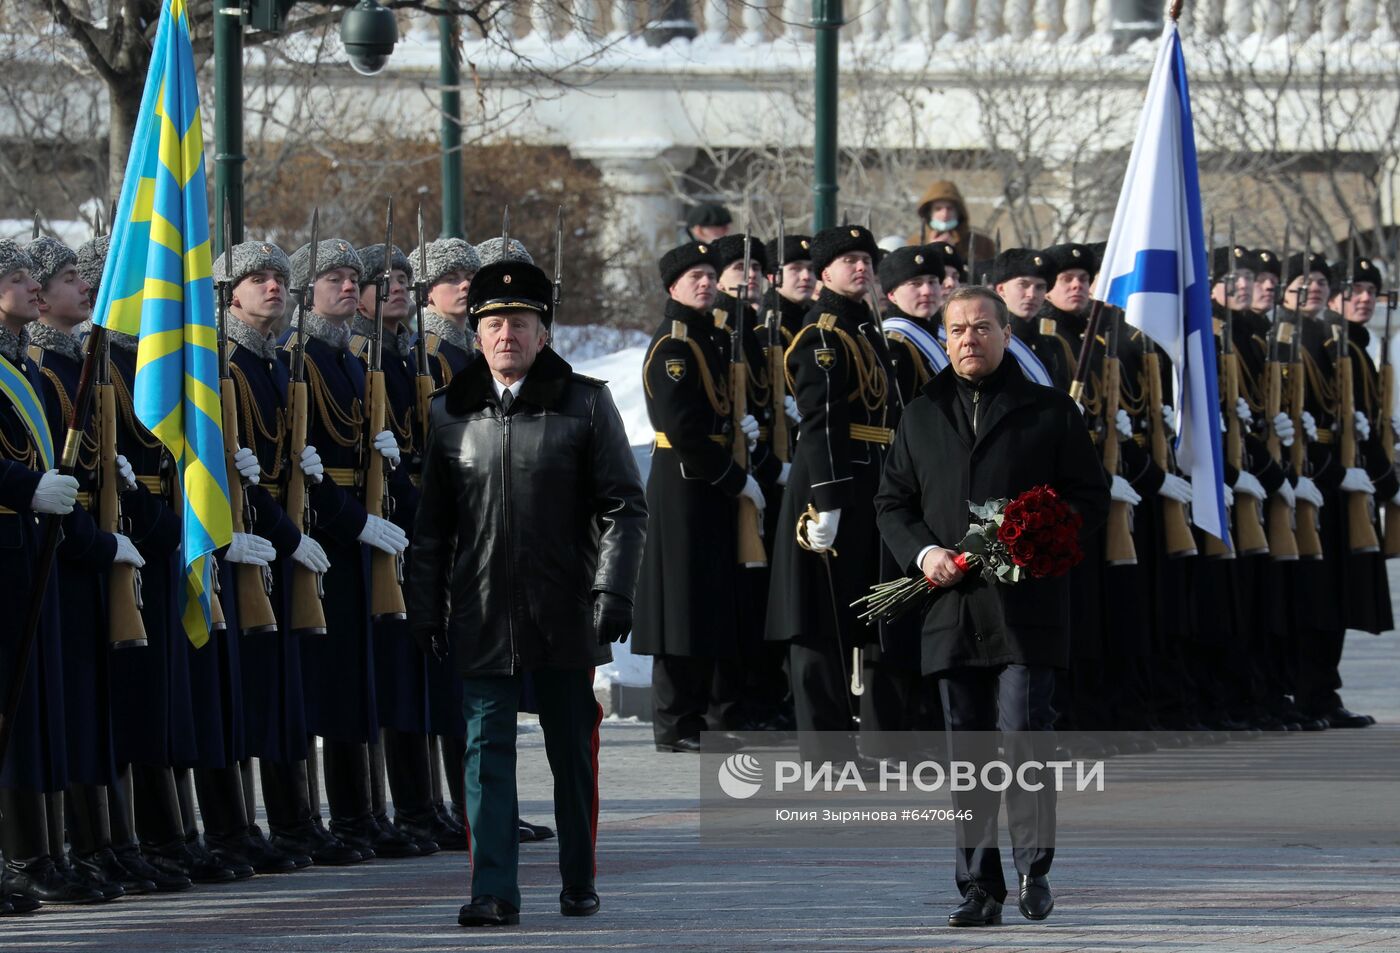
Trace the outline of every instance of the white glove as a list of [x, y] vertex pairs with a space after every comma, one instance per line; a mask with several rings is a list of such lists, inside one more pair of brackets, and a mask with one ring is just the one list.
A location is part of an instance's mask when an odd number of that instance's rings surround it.
[[808, 540], [818, 552], [828, 550], [833, 546], [837, 535], [841, 511], [837, 509], [818, 513], [817, 520], [808, 524]]
[[1177, 416], [1174, 408], [1170, 405], [1163, 405], [1162, 412], [1163, 420], [1166, 427], [1169, 432], [1174, 435], [1177, 430]]
[[268, 540], [253, 534], [235, 532], [224, 557], [225, 561], [232, 563], [266, 567], [276, 556], [276, 550]]
[[1291, 418], [1286, 414], [1279, 412], [1273, 419], [1272, 424], [1274, 432], [1284, 447], [1291, 447], [1294, 441], [1296, 431]]
[[759, 426], [758, 422], [754, 416], [750, 414], [743, 417], [739, 423], [740, 428], [745, 437], [748, 450], [751, 454], [755, 450], [758, 442]]
[[738, 496], [741, 498], [747, 498], [751, 500], [761, 515], [764, 510], [766, 505], [766, 501], [761, 488], [753, 476], [747, 476], [745, 485]]
[[1233, 488], [1236, 493], [1247, 495], [1259, 500], [1265, 499], [1267, 495], [1262, 485], [1254, 475], [1245, 471], [1240, 471]]
[[[795, 398], [790, 394], [784, 396], [784, 410], [787, 417], [795, 424], [801, 424], [802, 416], [798, 409]], [[1400, 428], [1396, 428], [1396, 432], [1400, 434]]]
[[1338, 488], [1344, 492], [1374, 494], [1376, 488], [1363, 468], [1348, 468]]
[[1228, 422], [1224, 413], [1222, 412], [1219, 417], [1220, 423], [1220, 431], [1222, 434], [1228, 429]]
[[1400, 415], [1392, 414], [1390, 418], [1392, 429], [1392, 433], [1396, 436], [1397, 440], [1400, 440]]
[[318, 573], [325, 573], [330, 567], [330, 562], [322, 546], [309, 535], [303, 534], [299, 543], [291, 556], [294, 561], [311, 570]]
[[260, 481], [261, 466], [253, 451], [249, 448], [240, 447], [234, 454], [233, 463], [242, 481], [250, 485], [257, 485]]
[[1253, 422], [1252, 412], [1247, 401], [1242, 397], [1238, 397], [1236, 403], [1236, 414], [1237, 418], [1246, 429]]
[[377, 433], [373, 439], [373, 448], [383, 456], [391, 468], [398, 466], [400, 459], [400, 451], [397, 440], [392, 432], [386, 429]]
[[1234, 493], [1231, 487], [1222, 484], [1222, 494], [1226, 507], [1234, 507]]
[[76, 477], [61, 475], [56, 469], [43, 473], [29, 506], [35, 512], [54, 515], [66, 515], [73, 510], [77, 498], [79, 485]]
[[357, 540], [394, 556], [402, 552], [407, 548], [408, 540], [402, 529], [387, 520], [371, 514], [367, 516], [366, 525], [359, 535]]
[[781, 464], [781, 468], [777, 483], [778, 486], [786, 486], [790, 477], [791, 464], [786, 462]]
[[1163, 482], [1159, 490], [1159, 495], [1183, 504], [1190, 504], [1193, 496], [1190, 482], [1182, 477], [1169, 473], [1164, 475]]
[[1285, 479], [1281, 484], [1278, 491], [1278, 495], [1283, 499], [1290, 508], [1295, 508], [1297, 500], [1295, 491], [1291, 484]]
[[1307, 502], [1320, 509], [1324, 504], [1324, 499], [1320, 491], [1310, 477], [1300, 476], [1297, 480], [1297, 484], [1295, 488], [1295, 494], [1297, 502]]
[[1357, 438], [1363, 442], [1369, 440], [1371, 433], [1371, 429], [1369, 421], [1365, 414], [1360, 411], [1354, 411], [1355, 428]]
[[321, 483], [324, 477], [324, 468], [319, 455], [314, 446], [306, 445], [300, 456], [299, 465], [306, 479], [315, 484]]
[[1311, 442], [1316, 442], [1317, 438], [1317, 429], [1315, 419], [1311, 413], [1307, 411], [1303, 411], [1300, 416], [1306, 438]]
[[120, 563], [142, 568], [146, 562], [129, 538], [122, 534], [114, 534], [116, 542], [116, 552], [114, 558], [114, 563]]
[[1110, 490], [1110, 496], [1113, 501], [1123, 502], [1136, 507], [1141, 501], [1141, 496], [1136, 492], [1128, 481], [1121, 476], [1113, 475]]
[[115, 459], [120, 491], [125, 492], [135, 490], [138, 484], [131, 466], [124, 455], [117, 454]]
[[1120, 408], [1117, 412], [1115, 418], [1115, 425], [1119, 435], [1126, 440], [1132, 438], [1132, 423], [1130, 418], [1126, 411]]

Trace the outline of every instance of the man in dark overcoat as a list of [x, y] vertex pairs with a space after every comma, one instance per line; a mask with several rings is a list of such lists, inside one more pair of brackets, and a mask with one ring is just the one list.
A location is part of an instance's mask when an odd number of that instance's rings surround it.
[[[1052, 696], [1056, 670], [1068, 666], [1070, 651], [1069, 589], [1065, 577], [1027, 578], [1014, 585], [988, 583], [977, 571], [962, 573], [953, 557], [970, 524], [969, 502], [1010, 499], [1034, 487], [1049, 485], [1083, 517], [1082, 533], [1090, 533], [1107, 518], [1109, 488], [1078, 407], [1067, 395], [1024, 378], [1016, 362], [1004, 360], [1011, 336], [1008, 312], [1000, 298], [986, 288], [970, 287], [954, 292], [943, 309], [950, 364], [908, 406], [887, 460], [875, 505], [882, 538], [901, 566], [920, 571], [943, 592], [927, 607], [920, 636], [921, 669], [924, 675], [937, 675], [953, 760], [983, 763], [997, 755], [991, 731], [1004, 732], [1005, 761], [1048, 760], [1054, 754]], [[997, 844], [1000, 791], [977, 790], [954, 794], [955, 809], [971, 811], [970, 819], [959, 822], [956, 881], [964, 900], [948, 919], [951, 926], [981, 926], [999, 922], [1006, 891]], [[1008, 815], [1020, 885], [1020, 909], [1029, 919], [1044, 919], [1053, 907], [1047, 876], [1053, 851], [1054, 795], [1049, 780], [1039, 794], [1012, 785], [1007, 789]]]

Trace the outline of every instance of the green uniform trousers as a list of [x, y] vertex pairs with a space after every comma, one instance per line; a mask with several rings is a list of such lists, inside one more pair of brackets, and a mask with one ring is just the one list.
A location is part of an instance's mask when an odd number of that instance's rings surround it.
[[[466, 724], [465, 789], [471, 865], [471, 899], [492, 895], [519, 908], [521, 902], [518, 877], [518, 804], [516, 778], [516, 724], [524, 674], [509, 676], [476, 676], [463, 678], [463, 707]], [[547, 757], [554, 779], [554, 802], [562, 882], [565, 887], [592, 887], [595, 873], [594, 853], [598, 810], [597, 768], [601, 709], [593, 694], [593, 672], [589, 669], [531, 671]]]

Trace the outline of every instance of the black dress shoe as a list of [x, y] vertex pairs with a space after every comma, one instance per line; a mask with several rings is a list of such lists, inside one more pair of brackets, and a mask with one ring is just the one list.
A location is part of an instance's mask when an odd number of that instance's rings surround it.
[[360, 863], [365, 859], [358, 849], [335, 838], [327, 832], [319, 831], [308, 823], [302, 831], [273, 831], [269, 840], [271, 847], [292, 856], [307, 856], [316, 866], [345, 866]]
[[145, 859], [136, 845], [130, 844], [113, 848], [113, 853], [124, 868], [134, 876], [153, 883], [157, 892], [180, 892], [191, 888], [193, 884], [187, 875], [181, 871], [157, 868]]
[[85, 874], [90, 878], [99, 877], [111, 883], [120, 884], [125, 894], [135, 895], [155, 892], [159, 888], [155, 882], [131, 872], [125, 866], [117, 857], [111, 848], [103, 848], [88, 855], [70, 854], [70, 862], [73, 869], [81, 874]]
[[71, 863], [67, 856], [53, 858], [55, 867], [63, 877], [70, 882], [95, 889], [101, 894], [104, 901], [117, 899], [125, 895], [126, 891], [121, 884], [108, 879], [102, 874], [87, 867], [79, 867]]
[[1023, 916], [1029, 920], [1038, 921], [1046, 919], [1054, 908], [1054, 901], [1047, 875], [1033, 876], [1021, 875], [1019, 879], [1019, 909]]
[[0, 916], [7, 916], [27, 914], [38, 910], [43, 905], [38, 901], [25, 895], [16, 893], [8, 894], [0, 893]]
[[519, 837], [520, 843], [548, 840], [555, 836], [554, 831], [546, 826], [533, 824], [518, 818]]
[[698, 753], [702, 750], [699, 737], [683, 737], [667, 741], [657, 740], [655, 745], [657, 752], [694, 753]]
[[421, 856], [421, 851], [416, 843], [392, 828], [382, 830], [372, 815], [352, 821], [331, 820], [330, 833], [363, 853], [367, 848], [375, 857], [392, 858], [404, 858]]
[[492, 896], [485, 896], [474, 899], [460, 908], [458, 921], [460, 926], [469, 927], [515, 925], [519, 923], [518, 910], [508, 902]]
[[578, 917], [590, 916], [596, 914], [600, 908], [600, 901], [595, 889], [591, 886], [585, 887], [566, 887], [561, 891], [560, 900], [561, 913], [563, 916]]
[[98, 890], [66, 878], [56, 866], [51, 858], [45, 856], [26, 861], [9, 860], [5, 864], [0, 879], [0, 895], [20, 894], [45, 904], [84, 904], [102, 902], [105, 896]]
[[978, 927], [1002, 924], [1002, 903], [994, 899], [978, 885], [973, 884], [964, 895], [962, 901], [948, 917], [949, 927]]
[[1341, 706], [1322, 716], [1327, 722], [1330, 728], [1361, 728], [1368, 727], [1376, 722], [1368, 715], [1353, 712]]

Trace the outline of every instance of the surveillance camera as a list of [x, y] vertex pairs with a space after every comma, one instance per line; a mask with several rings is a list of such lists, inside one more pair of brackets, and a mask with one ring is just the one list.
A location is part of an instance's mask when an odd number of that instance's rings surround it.
[[346, 12], [342, 18], [340, 28], [341, 40], [352, 68], [364, 75], [378, 74], [386, 66], [398, 38], [397, 25], [393, 13], [381, 6], [374, 0], [359, 0], [358, 4]]

